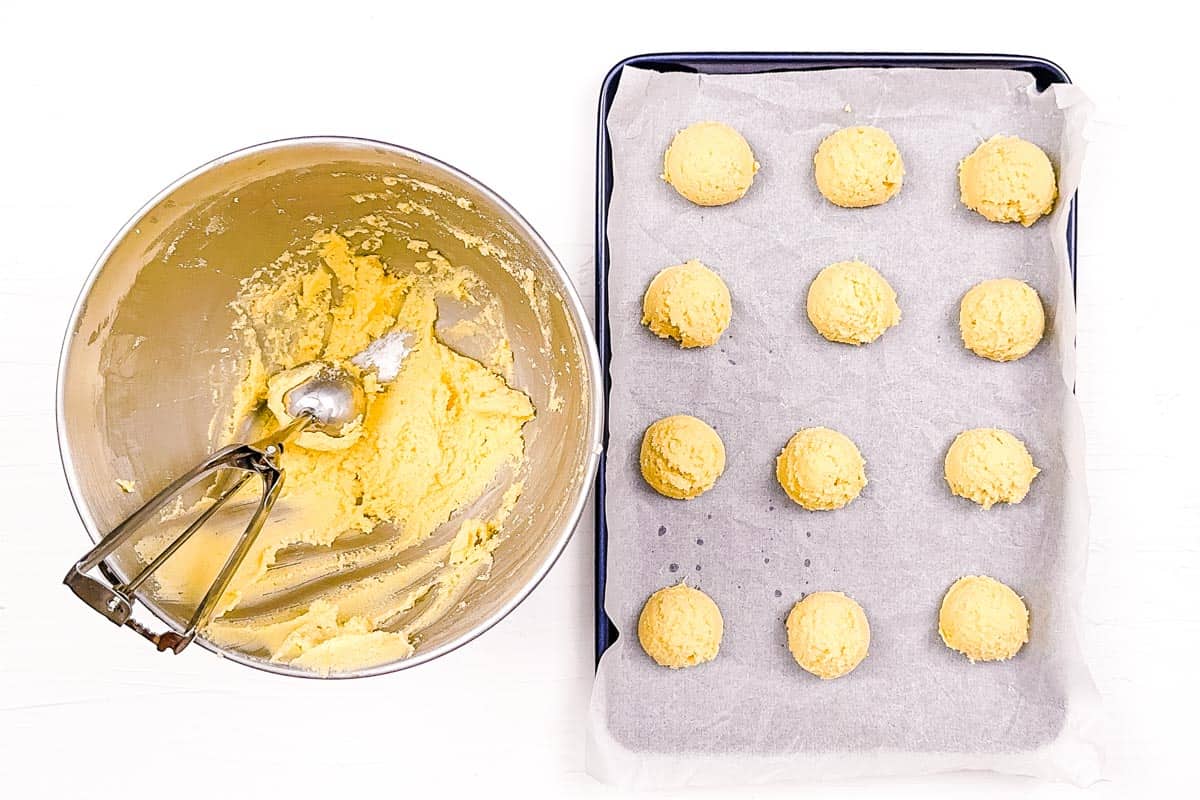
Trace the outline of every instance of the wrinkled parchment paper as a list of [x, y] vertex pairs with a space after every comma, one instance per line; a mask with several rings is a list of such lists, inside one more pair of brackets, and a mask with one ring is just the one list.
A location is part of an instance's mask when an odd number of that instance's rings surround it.
[[[606, 500], [609, 534], [606, 609], [622, 634], [598, 669], [589, 720], [588, 769], [602, 780], [645, 787], [987, 769], [1088, 783], [1098, 778], [1094, 690], [1078, 645], [1078, 611], [1086, 551], [1087, 513], [1080, 415], [1073, 395], [1075, 314], [1065, 243], [1068, 202], [1031, 228], [989, 223], [958, 202], [957, 162], [994, 133], [1017, 134], [1042, 146], [1057, 167], [1061, 196], [1070, 199], [1078, 183], [1088, 102], [1070, 85], [1038, 93], [1029, 74], [1000, 70], [861, 69], [719, 76], [625, 69], [607, 122], [613, 145], [614, 187], [609, 216], [612, 378]], [[1031, 610], [1031, 641], [1010, 662], [973, 665], [941, 644], [935, 625], [940, 600], [955, 578], [982, 572], [1014, 586]], [[685, 201], [660, 179], [663, 152], [675, 132], [693, 121], [724, 120], [744, 133], [762, 167], [746, 197], [727, 207], [700, 208]], [[642, 293], [658, 269], [697, 257], [724, 277], [733, 295], [733, 323], [716, 347], [684, 351], [640, 326]], [[842, 210], [822, 200], [812, 177], [812, 155], [825, 134], [854, 123], [883, 126], [898, 143], [907, 171], [901, 193], [881, 207]], [[807, 321], [804, 305], [808, 285], [822, 266], [853, 258], [879, 268], [897, 292], [903, 320], [874, 343], [858, 348], [823, 341]], [[1047, 336], [1030, 356], [1006, 365], [984, 360], [963, 349], [957, 329], [958, 300], [978, 280], [1016, 276], [1037, 288], [1047, 308]], [[850, 435], [866, 458], [869, 483], [858, 499], [838, 512], [807, 512], [789, 500], [774, 479], [775, 457], [795, 430], [820, 424]], [[870, 655], [850, 676], [823, 682], [799, 669], [786, 648], [785, 616], [804, 593], [842, 590], [863, 604], [872, 626]], [[659, 497], [640, 478], [637, 455], [645, 426], [670, 413], [690, 413], [714, 425], [725, 443], [728, 467], [714, 489], [690, 503]], [[948, 492], [941, 469], [945, 450], [962, 429], [1005, 427], [1026, 442], [1041, 472], [1024, 503], [985, 510]], [[636, 642], [637, 615], [650, 593], [682, 579], [711, 595], [723, 611], [726, 632], [716, 661], [677, 672], [654, 665]]]

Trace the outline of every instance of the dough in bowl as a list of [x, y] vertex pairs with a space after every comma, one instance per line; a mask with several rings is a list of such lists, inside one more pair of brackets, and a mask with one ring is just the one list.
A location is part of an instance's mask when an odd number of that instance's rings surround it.
[[682, 583], [658, 590], [648, 599], [641, 612], [638, 623], [638, 637], [643, 649], [657, 664], [674, 669], [695, 666], [712, 660], [717, 656], [723, 634], [723, 619], [717, 604], [706, 594]]
[[798, 664], [805, 670], [822, 679], [832, 679], [844, 676], [854, 670], [868, 654], [870, 630], [865, 612], [857, 602], [840, 592], [820, 591], [808, 595], [794, 606], [786, 620], [788, 647]]
[[[478, 275], [404, 236], [398, 254], [385, 261], [350, 234], [324, 230], [313, 233], [305, 246], [252, 273], [231, 305], [243, 354], [237, 362], [239, 377], [229, 410], [218, 415], [221, 441], [230, 442], [265, 399], [280, 426], [288, 424], [286, 393], [330, 364], [362, 376], [366, 412], [333, 437], [308, 429], [283, 449], [279, 462], [286, 475], [277, 503], [202, 633], [213, 644], [319, 674], [344, 673], [410, 657], [428, 628], [458, 607], [473, 585], [487, 577], [508, 530], [505, 524], [524, 491], [519, 475], [525, 460], [525, 426], [537, 413], [530, 398], [510, 385], [502, 370], [454, 351], [437, 328], [440, 302], [455, 298], [488, 309]], [[154, 573], [154, 593], [163, 602], [192, 608], [202, 600], [247, 520], [233, 509], [217, 514]], [[411, 346], [390, 381], [380, 381], [383, 366], [361, 374], [357, 357], [389, 336], [399, 336]], [[175, 533], [170, 527], [139, 539], [134, 548], [143, 563], [151, 563]], [[373, 217], [354, 237], [386, 233], [387, 219]], [[180, 519], [211, 509], [209, 500], [172, 512]], [[476, 502], [495, 488], [500, 496], [486, 505]], [[480, 314], [462, 318], [478, 323], [486, 319]], [[371, 535], [369, 547], [358, 542], [363, 535]]]
[[676, 134], [665, 154], [663, 178], [684, 198], [700, 206], [719, 206], [737, 201], [748, 191], [759, 168], [748, 143], [738, 131], [723, 123], [710, 121], [694, 123]]
[[1008, 431], [991, 428], [979, 428], [960, 433], [949, 448], [944, 463], [945, 477], [953, 494], [974, 501], [986, 509], [997, 503], [1019, 503], [1024, 499], [1033, 480], [1040, 471], [1035, 465], [1025, 445]]
[[789, 497], [807, 510], [833, 510], [841, 508], [857, 497], [867, 482], [865, 474], [865, 462], [853, 441], [839, 432], [823, 427], [801, 429], [791, 438], [777, 459], [777, 479]]
[[1018, 222], [1027, 227], [1052, 210], [1057, 193], [1054, 169], [1044, 151], [1034, 144], [1015, 136], [996, 135], [980, 145], [959, 164], [959, 178], [961, 202], [990, 221], [1003, 223]]
[[647, 428], [643, 438], [640, 455], [640, 465], [643, 477], [651, 487], [664, 496], [675, 499], [693, 499], [711, 488], [723, 472], [725, 465], [725, 452], [723, 443], [716, 431], [704, 422], [689, 415], [675, 415], [658, 420]]
[[647, 288], [643, 300], [643, 324], [660, 337], [676, 339], [684, 348], [705, 347], [716, 343], [731, 321], [732, 308], [729, 290], [719, 275], [696, 259], [683, 264], [668, 267], [659, 272]]
[[958, 328], [962, 335], [963, 343], [973, 354], [996, 361], [1014, 361], [1028, 354], [1041, 340], [1046, 327], [1046, 315], [1042, 308], [1042, 300], [1030, 285], [1014, 278], [998, 278], [977, 285], [964, 295], [958, 311]]
[[806, 307], [808, 317], [818, 332], [829, 341], [858, 345], [874, 341], [887, 329], [898, 324], [901, 316], [895, 292], [879, 272], [867, 264], [857, 261], [846, 261], [832, 264], [821, 270], [811, 284], [808, 292]]
[[905, 170], [902, 158], [894, 141], [888, 133], [880, 128], [868, 126], [856, 126], [841, 129], [827, 136], [820, 144], [814, 158], [814, 172], [819, 191], [830, 202], [838, 206], [850, 208], [868, 207], [884, 203], [900, 191]]
[[1029, 616], [1026, 606], [1016, 592], [1001, 582], [986, 576], [965, 576], [956, 581], [947, 592], [941, 605], [939, 616], [939, 633], [946, 646], [965, 655], [971, 662], [1005, 660], [1014, 656], [1028, 640]]

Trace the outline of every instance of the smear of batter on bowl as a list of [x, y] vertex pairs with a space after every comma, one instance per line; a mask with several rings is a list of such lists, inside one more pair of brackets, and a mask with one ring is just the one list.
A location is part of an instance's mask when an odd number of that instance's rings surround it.
[[[225, 422], [225, 439], [268, 400], [270, 377], [317, 359], [357, 369], [354, 358], [388, 336], [403, 333], [404, 358], [393, 381], [381, 382], [373, 371], [362, 373], [368, 406], [360, 429], [334, 450], [303, 435], [283, 454], [284, 488], [275, 509], [203, 633], [216, 645], [321, 672], [361, 669], [412, 655], [418, 634], [459, 603], [474, 579], [486, 576], [505, 521], [520, 497], [522, 485], [515, 477], [524, 457], [523, 427], [536, 413], [528, 396], [508, 385], [512, 359], [507, 340], [497, 341], [488, 366], [450, 349], [435, 332], [439, 297], [481, 307], [487, 323], [496, 311], [479, 297], [477, 275], [454, 265], [423, 242], [406, 248], [416, 260], [405, 270], [392, 270], [379, 255], [356, 252], [342, 233], [329, 230], [315, 234], [310, 245], [248, 278], [235, 304], [246, 358], [232, 413]], [[245, 523], [245, 514], [204, 529], [155, 574], [158, 599], [193, 606], [208, 588]], [[497, 485], [507, 486], [490, 518], [469, 517], [448, 528], [443, 524]], [[167, 543], [165, 535], [139, 543], [138, 556], [149, 560]]]

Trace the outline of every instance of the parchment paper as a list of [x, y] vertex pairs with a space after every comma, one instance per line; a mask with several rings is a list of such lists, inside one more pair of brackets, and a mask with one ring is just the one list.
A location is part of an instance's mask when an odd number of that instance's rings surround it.
[[[1076, 641], [1087, 529], [1080, 415], [1073, 396], [1075, 317], [1065, 242], [1068, 202], [1031, 228], [989, 223], [958, 202], [957, 162], [994, 133], [1019, 134], [1046, 149], [1058, 172], [1061, 198], [1070, 198], [1078, 183], [1087, 101], [1070, 85], [1038, 93], [1030, 75], [1006, 70], [856, 69], [721, 76], [626, 69], [608, 119], [613, 148], [614, 188], [609, 214], [611, 363], [606, 505], [609, 530], [606, 608], [622, 635], [599, 664], [589, 718], [588, 769], [602, 780], [644, 786], [926, 772], [981, 767], [1088, 783], [1098, 778], [1093, 688]], [[1010, 662], [973, 665], [941, 644], [935, 625], [944, 590], [961, 575], [983, 573], [1013, 585], [1031, 608], [1031, 641]], [[675, 131], [707, 118], [728, 122], [745, 135], [762, 167], [746, 197], [730, 206], [706, 209], [689, 204], [660, 179], [663, 153]], [[903, 321], [870, 345], [858, 348], [825, 342], [808, 323], [803, 309], [808, 285], [822, 266], [847, 259], [861, 259], [879, 269], [897, 291]], [[697, 257], [724, 277], [733, 295], [733, 323], [716, 347], [684, 351], [640, 326], [642, 293], [657, 270]], [[851, 124], [876, 124], [892, 133], [907, 167], [903, 190], [886, 205], [867, 209], [838, 209], [818, 195], [811, 158], [824, 135]], [[1047, 309], [1047, 336], [1029, 357], [1006, 365], [987, 361], [964, 350], [957, 329], [958, 301], [975, 282], [992, 277], [1018, 277], [1036, 287]], [[850, 435], [866, 458], [869, 483], [858, 499], [838, 512], [809, 512], [790, 502], [774, 478], [775, 457], [795, 430], [820, 424]], [[872, 626], [870, 655], [850, 676], [823, 682], [799, 669], [786, 648], [784, 617], [805, 592], [842, 590], [863, 604]], [[714, 489], [690, 503], [659, 497], [640, 478], [637, 452], [646, 425], [670, 413], [690, 413], [714, 425], [725, 443], [728, 467]], [[943, 456], [957, 432], [983, 426], [1008, 429], [1026, 442], [1041, 472], [1024, 503], [985, 510], [951, 495], [943, 479]], [[636, 618], [650, 593], [683, 579], [711, 595], [724, 613], [725, 633], [718, 659], [696, 668], [672, 671], [654, 665], [637, 644]]]

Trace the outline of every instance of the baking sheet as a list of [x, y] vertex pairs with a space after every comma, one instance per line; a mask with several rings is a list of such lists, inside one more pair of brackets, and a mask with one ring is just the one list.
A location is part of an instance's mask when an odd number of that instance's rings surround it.
[[[600, 661], [589, 719], [588, 768], [603, 780], [645, 786], [988, 768], [1089, 783], [1098, 776], [1094, 693], [1077, 645], [1078, 607], [1087, 534], [1081, 426], [1074, 398], [1074, 307], [1065, 244], [1068, 203], [1031, 228], [988, 223], [958, 203], [956, 162], [993, 133], [1016, 133], [1044, 147], [1057, 167], [1061, 197], [1071, 198], [1078, 181], [1087, 101], [1070, 85], [1037, 92], [1030, 74], [1005, 70], [857, 69], [741, 75], [696, 75], [625, 68], [608, 119], [613, 155], [613, 192], [609, 210], [611, 367], [606, 510], [609, 528], [606, 609], [621, 635]], [[960, 575], [980, 573], [1003, 579], [1025, 597], [1032, 614], [1031, 642], [1010, 662], [974, 665], [944, 647], [936, 632], [937, 609], [946, 588]], [[762, 168], [746, 198], [720, 209], [692, 206], [659, 179], [662, 154], [675, 131], [705, 118], [726, 121], [746, 135]], [[734, 298], [733, 323], [716, 348], [683, 351], [639, 325], [642, 292], [658, 269], [697, 257], [723, 276]], [[907, 168], [903, 190], [884, 207], [839, 210], [820, 197], [812, 178], [811, 155], [828, 132], [852, 124], [879, 124], [896, 139]], [[859, 258], [878, 268], [898, 292], [903, 322], [862, 349], [827, 342], [813, 330], [803, 312], [808, 283], [824, 265]], [[1031, 355], [1010, 365], [988, 362], [963, 349], [957, 331], [958, 300], [978, 280], [1018, 276], [1037, 288], [1048, 311], [1047, 337]], [[836, 512], [807, 512], [788, 500], [774, 478], [774, 457], [797, 428], [830, 426], [852, 437], [866, 458], [869, 483], [858, 500]], [[825, 683], [800, 670], [787, 651], [783, 619], [805, 592], [843, 590], [863, 604], [872, 625], [871, 655], [849, 677]], [[1008, 428], [1026, 442], [1042, 472], [1023, 504], [986, 511], [949, 493], [941, 474], [945, 449], [960, 430], [985, 426]], [[709, 593], [722, 609], [727, 628], [718, 659], [698, 668], [673, 672], [652, 664], [636, 641], [636, 617], [650, 592], [683, 579]], [[673, 413], [692, 413], [716, 427], [727, 448], [727, 470], [714, 489], [690, 503], [659, 497], [641, 480], [636, 457], [646, 425]]]

